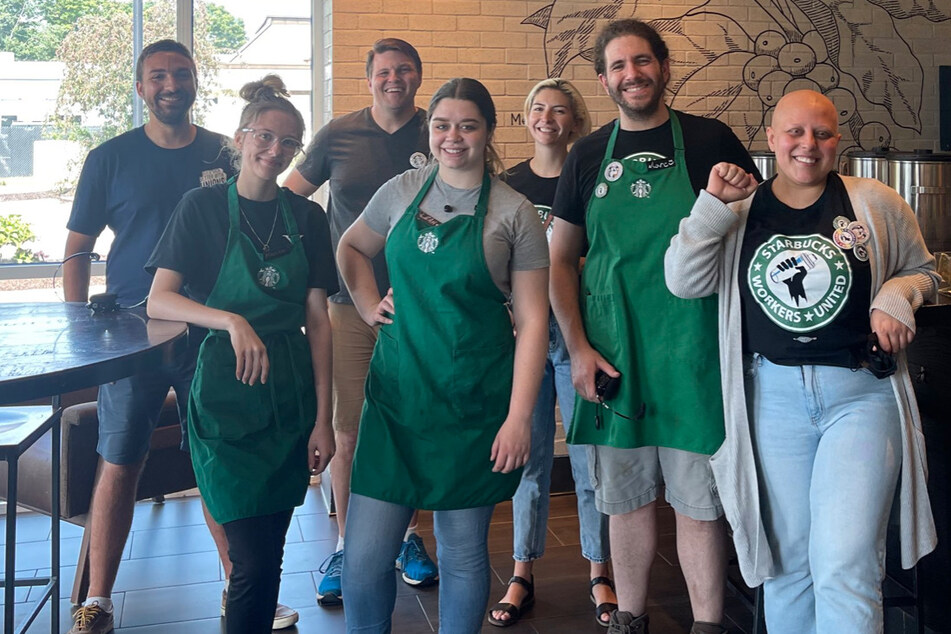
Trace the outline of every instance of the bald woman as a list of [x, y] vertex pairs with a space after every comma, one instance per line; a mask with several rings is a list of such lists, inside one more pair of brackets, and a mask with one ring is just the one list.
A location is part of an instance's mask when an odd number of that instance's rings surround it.
[[936, 534], [927, 495], [925, 453], [919, 415], [903, 352], [915, 336], [915, 310], [936, 292], [938, 277], [911, 208], [893, 190], [875, 180], [841, 176], [834, 171], [840, 137], [835, 105], [818, 92], [797, 91], [784, 96], [776, 106], [766, 137], [777, 161], [777, 176], [762, 184], [734, 164], [716, 164], [689, 217], [684, 219], [665, 256], [665, 276], [671, 292], [683, 298], [718, 294], [720, 359], [727, 439], [711, 460], [726, 515], [730, 522], [743, 576], [751, 587], [763, 583], [767, 626], [770, 633], [883, 632], [882, 595], [886, 526], [900, 473], [901, 559], [906, 568], [935, 548]]

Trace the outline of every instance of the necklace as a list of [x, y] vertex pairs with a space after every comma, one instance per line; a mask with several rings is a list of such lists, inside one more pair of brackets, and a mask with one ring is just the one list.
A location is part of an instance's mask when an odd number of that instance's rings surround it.
[[249, 218], [239, 204], [239, 210], [242, 216], [245, 220], [250, 230], [253, 235], [261, 245], [263, 254], [266, 260], [268, 256], [270, 243], [275, 231], [277, 219], [280, 212], [280, 206], [276, 202], [276, 209], [270, 232], [266, 241], [262, 240], [255, 230]]

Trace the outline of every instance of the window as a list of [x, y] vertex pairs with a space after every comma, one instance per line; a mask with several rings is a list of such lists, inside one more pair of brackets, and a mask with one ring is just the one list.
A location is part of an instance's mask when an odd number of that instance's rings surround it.
[[[72, 197], [84, 158], [90, 148], [133, 127], [134, 66], [133, 35], [134, 6], [130, 0], [0, 0], [0, 301], [58, 301], [63, 295], [51, 291], [50, 278], [62, 257]], [[199, 70], [199, 92], [192, 116], [196, 123], [229, 136], [237, 126], [241, 105], [237, 92], [242, 84], [272, 71], [282, 76], [306, 121], [311, 121], [311, 0], [222, 0], [215, 2], [194, 1], [193, 19], [194, 53]], [[151, 0], [141, 6], [143, 43], [176, 35], [176, 0]], [[112, 236], [107, 228], [97, 241], [96, 251], [107, 259]], [[102, 265], [92, 271], [102, 276]]]

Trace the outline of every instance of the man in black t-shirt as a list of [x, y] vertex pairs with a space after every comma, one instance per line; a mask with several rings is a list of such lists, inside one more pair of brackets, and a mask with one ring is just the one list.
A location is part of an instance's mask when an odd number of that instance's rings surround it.
[[[603, 88], [618, 106], [619, 119], [574, 144], [563, 169], [552, 209], [556, 226], [552, 234], [551, 301], [572, 360], [572, 377], [579, 396], [568, 442], [590, 445], [598, 509], [609, 515], [619, 609], [611, 618], [611, 631], [620, 634], [647, 633], [646, 598], [651, 564], [656, 554], [656, 496], [663, 489], [676, 515], [678, 548], [695, 618], [692, 633], [725, 633], [721, 624], [726, 564], [722, 515], [708, 460], [723, 439], [723, 423], [717, 364], [715, 304], [681, 301], [667, 292], [663, 277], [663, 255], [680, 219], [687, 215], [713, 164], [726, 159], [758, 175], [747, 151], [726, 124], [668, 109], [662, 101], [671, 75], [668, 48], [653, 27], [636, 20], [618, 20], [605, 27], [595, 45], [595, 67]], [[618, 393], [602, 406], [595, 385], [595, 374], [601, 372], [621, 379]], [[578, 261], [587, 244], [584, 274], [579, 284]]]

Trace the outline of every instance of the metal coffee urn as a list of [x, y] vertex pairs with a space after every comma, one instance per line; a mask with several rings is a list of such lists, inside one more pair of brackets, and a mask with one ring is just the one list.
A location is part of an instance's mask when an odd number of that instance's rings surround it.
[[775, 153], [768, 151], [751, 151], [750, 154], [754, 164], [760, 172], [764, 182], [774, 175], [776, 171]]
[[934, 153], [927, 151], [891, 152], [887, 155], [889, 174], [888, 182], [907, 201], [915, 213], [927, 246], [932, 252], [951, 251], [951, 153]]
[[887, 152], [883, 150], [868, 151], [860, 150], [852, 150], [845, 153], [842, 163], [842, 172], [848, 175], [875, 179], [886, 184], [890, 184], [888, 167]]

